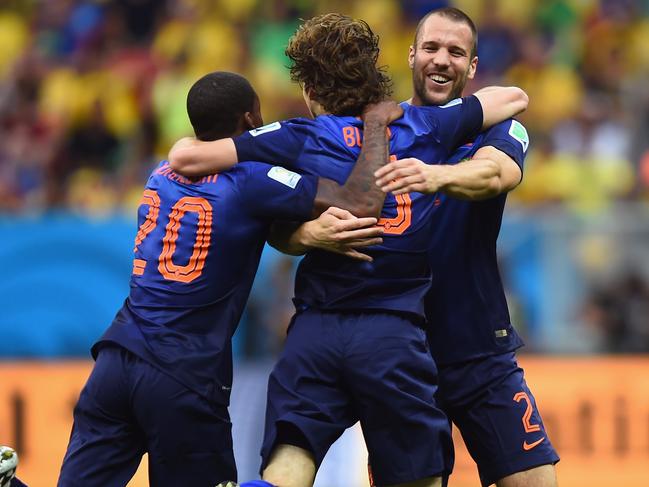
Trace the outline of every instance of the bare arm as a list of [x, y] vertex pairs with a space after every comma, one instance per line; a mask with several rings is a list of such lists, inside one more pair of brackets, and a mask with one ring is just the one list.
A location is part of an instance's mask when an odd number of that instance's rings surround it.
[[479, 99], [482, 106], [483, 112], [483, 130], [507, 119], [511, 118], [527, 109], [529, 99], [526, 93], [521, 89], [517, 87], [500, 87], [491, 86], [482, 89], [473, 94]]
[[320, 178], [314, 208], [314, 216], [322, 215], [317, 219], [299, 226], [278, 223], [274, 225], [269, 241], [272, 246], [285, 253], [296, 255], [306, 252], [307, 248], [316, 247], [350, 256], [362, 260], [371, 260], [370, 257], [355, 250], [356, 248], [381, 243], [376, 238], [382, 234], [381, 230], [374, 227], [381, 212], [385, 195], [374, 182], [374, 173], [389, 161], [389, 141], [387, 133], [387, 125], [402, 115], [402, 110], [395, 102], [383, 102], [368, 108], [364, 115], [364, 134], [361, 152], [352, 172], [342, 187], [333, 181]]
[[472, 159], [455, 165], [443, 164], [429, 165], [417, 159], [413, 158], [396, 161], [387, 165], [376, 173], [378, 179], [377, 184], [383, 191], [398, 194], [410, 192], [434, 193], [440, 191], [458, 199], [473, 200], [487, 199], [512, 189], [518, 185], [522, 176], [520, 167], [505, 153], [491, 146], [486, 146], [479, 149]]
[[171, 168], [175, 171], [189, 178], [221, 172], [231, 168], [238, 162], [238, 158], [236, 148], [232, 139], [230, 138], [211, 141], [202, 141], [189, 137], [178, 140], [171, 149], [168, 155], [168, 159]]
[[320, 178], [314, 205], [314, 218], [331, 206], [336, 206], [350, 211], [353, 215], [361, 217], [379, 217], [383, 206], [385, 195], [374, 183], [374, 173], [389, 161], [389, 139], [387, 133], [387, 125], [394, 120], [402, 115], [402, 109], [395, 103], [391, 101], [373, 105], [364, 115], [364, 130], [363, 143], [359, 157], [345, 184], [341, 186], [331, 180]]

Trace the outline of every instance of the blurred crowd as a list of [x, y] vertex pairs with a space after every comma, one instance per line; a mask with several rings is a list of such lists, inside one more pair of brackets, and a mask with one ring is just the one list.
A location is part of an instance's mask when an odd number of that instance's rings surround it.
[[0, 7], [0, 161], [0, 212], [33, 213], [59, 207], [100, 216], [123, 208], [130, 210], [137, 202], [139, 190], [153, 162], [164, 157], [174, 140], [192, 132], [185, 113], [185, 96], [190, 85], [205, 72], [230, 69], [248, 76], [259, 93], [266, 122], [305, 114], [299, 88], [290, 83], [283, 49], [301, 19], [326, 11], [340, 11], [368, 21], [381, 38], [382, 62], [394, 77], [395, 98], [408, 99], [411, 87], [406, 57], [418, 19], [430, 9], [450, 4], [462, 8], [475, 19], [479, 29], [479, 70], [471, 89], [491, 84], [515, 84], [525, 89], [531, 97], [530, 109], [522, 117], [533, 138], [524, 183], [512, 196], [517, 205], [561, 204], [576, 211], [595, 211], [618, 199], [645, 199], [649, 178], [649, 90], [645, 87], [649, 66], [649, 2], [645, 0], [490, 0], [486, 1], [382, 0], [236, 0], [7, 0]]

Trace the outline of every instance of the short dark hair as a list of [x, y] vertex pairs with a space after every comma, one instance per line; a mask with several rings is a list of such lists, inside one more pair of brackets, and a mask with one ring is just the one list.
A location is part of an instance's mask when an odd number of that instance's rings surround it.
[[257, 95], [248, 80], [242, 76], [229, 72], [213, 72], [204, 76], [194, 83], [190, 89], [187, 98], [187, 112], [197, 138], [201, 140], [213, 140], [232, 136], [237, 129], [242, 116], [247, 112], [253, 111]]
[[313, 18], [304, 22], [290, 39], [285, 53], [292, 62], [290, 68], [291, 79], [303, 85], [308, 91], [312, 91], [312, 98], [320, 103], [326, 111], [335, 115], [359, 115], [366, 105], [384, 100], [391, 92], [391, 81], [384, 68], [376, 65], [379, 53], [378, 36], [374, 34], [367, 23], [338, 13], [328, 13]]
[[451, 20], [468, 25], [472, 33], [473, 41], [471, 52], [472, 59], [477, 53], [478, 34], [475, 24], [472, 20], [466, 13], [459, 9], [454, 7], [445, 7], [430, 11], [420, 20], [416, 28], [414, 42], [415, 50], [419, 37], [420, 31], [427, 19], [432, 15], [436, 15], [451, 19]]

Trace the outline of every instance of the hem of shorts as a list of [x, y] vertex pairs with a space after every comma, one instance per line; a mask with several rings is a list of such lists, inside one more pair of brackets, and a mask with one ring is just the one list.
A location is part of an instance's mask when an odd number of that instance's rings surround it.
[[493, 356], [502, 355], [514, 352], [526, 346], [524, 343], [508, 349], [504, 350], [490, 351], [486, 352], [482, 352], [465, 357], [464, 358], [446, 362], [447, 361], [442, 361], [436, 360], [437, 367], [457, 366], [458, 365], [487, 358]]
[[277, 444], [278, 438], [277, 432], [279, 423], [289, 423], [297, 429], [303, 434], [310, 446], [310, 453], [313, 454], [316, 465], [316, 472], [319, 468], [325, 457], [318, 459], [315, 455], [313, 446], [303, 429], [298, 426], [295, 422], [291, 420], [291, 416], [278, 419], [274, 422], [274, 432], [272, 436], [272, 440], [270, 443], [269, 451], [265, 452], [263, 450], [266, 441], [262, 442], [261, 461], [259, 469], [259, 475], [261, 476], [268, 465], [273, 450]]
[[402, 477], [395, 477], [381, 478], [377, 476], [375, 472], [373, 472], [374, 484], [375, 487], [387, 486], [391, 485], [407, 483], [414, 482], [423, 479], [433, 477], [439, 477], [444, 478], [450, 476], [452, 472], [447, 469], [440, 470], [436, 470], [431, 473], [425, 473], [421, 475], [415, 476], [409, 476], [408, 478]]
[[535, 461], [531, 461], [527, 464], [523, 466], [519, 465], [514, 466], [508, 463], [499, 465], [501, 468], [493, 469], [494, 473], [484, 478], [480, 476], [481, 483], [482, 487], [489, 487], [505, 477], [532, 469], [538, 467], [546, 465], [555, 465], [560, 461], [560, 457], [555, 453], [552, 458], [540, 459], [537, 458]]

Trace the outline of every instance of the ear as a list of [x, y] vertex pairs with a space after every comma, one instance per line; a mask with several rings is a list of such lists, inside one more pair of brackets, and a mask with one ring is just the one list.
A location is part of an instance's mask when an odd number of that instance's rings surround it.
[[255, 123], [255, 119], [252, 113], [253, 112], [245, 112], [243, 116], [244, 127], [244, 131], [251, 130], [257, 128], [257, 124]]
[[414, 45], [409, 46], [408, 62], [410, 69], [413, 69], [414, 65], [415, 47]]
[[469, 66], [469, 70], [467, 76], [468, 79], [473, 79], [475, 75], [477, 68], [478, 62], [478, 58], [476, 55], [471, 61]]

